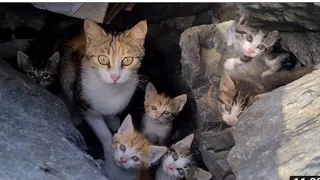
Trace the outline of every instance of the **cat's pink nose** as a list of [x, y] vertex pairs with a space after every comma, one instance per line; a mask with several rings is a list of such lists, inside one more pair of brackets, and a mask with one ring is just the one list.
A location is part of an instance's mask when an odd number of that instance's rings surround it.
[[173, 167], [171, 163], [167, 165], [166, 168], [167, 170], [171, 169], [169, 170], [173, 170]]
[[234, 118], [229, 118], [228, 120], [229, 124], [233, 125], [234, 124], [236, 123], [238, 119]]
[[248, 48], [247, 51], [247, 53], [251, 53], [250, 54], [255, 52], [256, 51], [252, 48]]
[[116, 82], [120, 79], [120, 75], [118, 74], [111, 74], [111, 79], [115, 82]]

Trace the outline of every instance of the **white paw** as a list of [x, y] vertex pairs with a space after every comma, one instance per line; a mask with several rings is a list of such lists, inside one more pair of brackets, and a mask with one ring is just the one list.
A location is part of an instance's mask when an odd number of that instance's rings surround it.
[[233, 58], [229, 58], [231, 59], [227, 59], [224, 64], [224, 68], [228, 70], [231, 70], [235, 68], [235, 61], [234, 63], [235, 59]]
[[266, 71], [262, 73], [261, 76], [262, 79], [266, 78], [268, 76], [273, 74], [273, 73], [269, 71]]

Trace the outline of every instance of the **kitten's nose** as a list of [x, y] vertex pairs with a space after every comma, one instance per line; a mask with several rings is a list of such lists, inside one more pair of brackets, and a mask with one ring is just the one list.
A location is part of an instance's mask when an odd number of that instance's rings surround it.
[[128, 161], [122, 157], [120, 159], [120, 163], [124, 164], [125, 163]]
[[167, 165], [166, 168], [167, 169], [173, 170], [173, 167], [171, 163]]
[[115, 82], [116, 82], [120, 79], [120, 75], [118, 74], [111, 74], [111, 79]]
[[236, 118], [229, 118], [228, 120], [229, 124], [233, 125], [234, 124], [236, 123], [238, 119]]
[[256, 51], [252, 48], [249, 48], [248, 51], [250, 53], [254, 53]]
[[40, 83], [41, 82], [41, 78], [37, 78], [37, 76], [35, 79], [36, 83]]

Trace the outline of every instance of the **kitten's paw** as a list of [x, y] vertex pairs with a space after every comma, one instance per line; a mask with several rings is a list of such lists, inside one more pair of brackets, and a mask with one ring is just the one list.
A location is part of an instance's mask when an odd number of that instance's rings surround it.
[[262, 73], [261, 76], [262, 79], [266, 78], [268, 76], [273, 74], [273, 73], [269, 71], [266, 71]]
[[229, 58], [231, 59], [227, 59], [224, 64], [224, 68], [228, 70], [231, 70], [235, 68], [235, 62], [234, 64], [235, 59], [233, 58]]

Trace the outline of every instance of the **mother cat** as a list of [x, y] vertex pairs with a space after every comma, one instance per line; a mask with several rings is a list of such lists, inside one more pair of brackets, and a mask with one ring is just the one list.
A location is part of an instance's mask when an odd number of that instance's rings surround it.
[[80, 109], [85, 119], [100, 140], [105, 154], [110, 148], [112, 140], [109, 128], [116, 122], [120, 127], [120, 122], [116, 115], [123, 110], [128, 104], [138, 84], [138, 77], [137, 72], [141, 64], [141, 61], [145, 53], [144, 42], [147, 31], [147, 25], [146, 21], [141, 21], [129, 30], [117, 35], [113, 35], [105, 32], [100, 26], [90, 19], [84, 20], [84, 34], [79, 35], [67, 44], [78, 51], [78, 58], [65, 54], [60, 63], [60, 79], [63, 92], [74, 106]]

